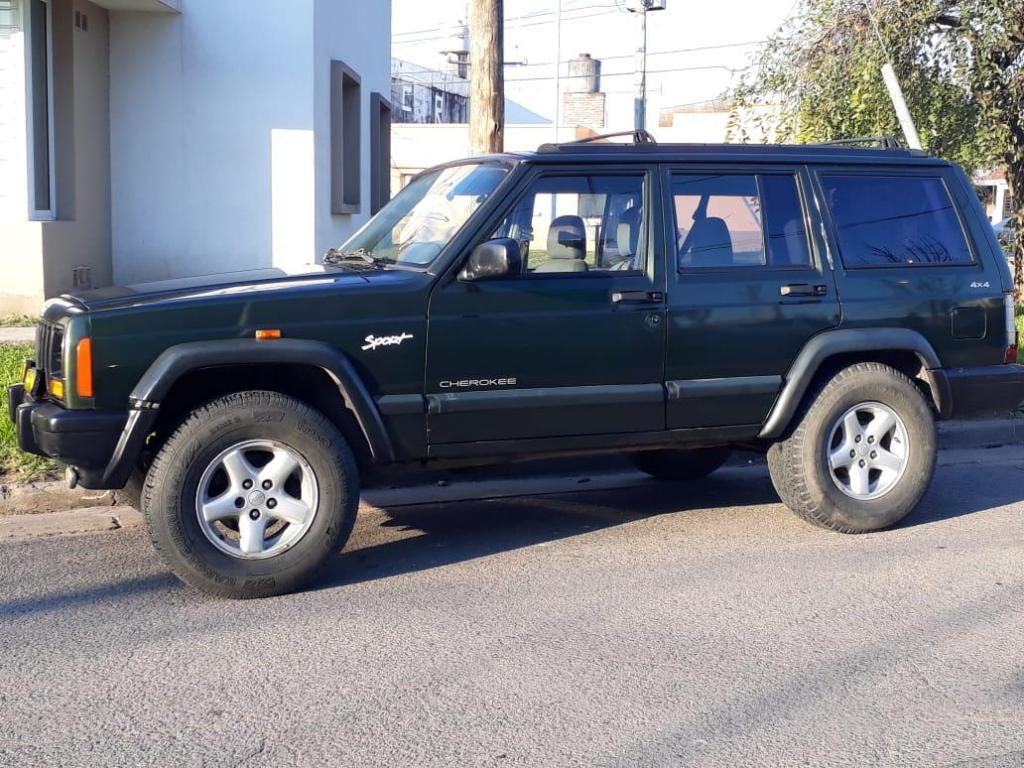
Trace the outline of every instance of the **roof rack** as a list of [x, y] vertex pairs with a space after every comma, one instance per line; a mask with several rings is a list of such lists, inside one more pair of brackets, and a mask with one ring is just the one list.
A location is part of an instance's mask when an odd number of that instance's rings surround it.
[[608, 139], [626, 136], [631, 136], [633, 145], [652, 144], [657, 143], [653, 135], [642, 129], [637, 129], [630, 131], [623, 131], [591, 136], [567, 142], [555, 143], [544, 143], [538, 147], [538, 152], [552, 152], [564, 147], [577, 146], [606, 141]]
[[839, 139], [821, 142], [814, 144], [816, 146], [876, 147], [881, 149], [890, 150], [901, 150], [906, 148], [896, 137], [884, 135], [875, 137], [860, 137]]

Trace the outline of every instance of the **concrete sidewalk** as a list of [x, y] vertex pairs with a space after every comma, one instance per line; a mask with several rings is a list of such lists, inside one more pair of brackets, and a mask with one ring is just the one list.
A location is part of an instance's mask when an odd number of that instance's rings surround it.
[[0, 327], [0, 344], [12, 344], [33, 343], [35, 339], [35, 327]]

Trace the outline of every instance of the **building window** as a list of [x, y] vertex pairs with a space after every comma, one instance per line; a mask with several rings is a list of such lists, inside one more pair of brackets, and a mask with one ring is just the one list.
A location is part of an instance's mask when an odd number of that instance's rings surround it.
[[405, 84], [401, 86], [401, 97], [402, 101], [401, 106], [402, 110], [406, 112], [412, 113], [414, 109], [414, 86], [411, 84]]
[[391, 153], [390, 143], [392, 106], [380, 93], [374, 92], [371, 96], [371, 123], [370, 130], [371, 152], [371, 186], [370, 190], [371, 214], [377, 213], [390, 199], [390, 175]]
[[342, 62], [336, 60], [331, 62], [331, 197], [333, 214], [349, 214], [358, 213], [360, 209], [361, 84], [358, 74]]
[[29, 0], [26, 6], [27, 72], [28, 133], [30, 213], [33, 219], [50, 219], [55, 218], [53, 158], [53, 86], [52, 63], [52, 9], [49, 0]]

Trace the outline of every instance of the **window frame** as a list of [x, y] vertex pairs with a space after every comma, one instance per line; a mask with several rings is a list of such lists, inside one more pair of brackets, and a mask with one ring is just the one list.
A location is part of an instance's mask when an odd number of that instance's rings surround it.
[[[483, 231], [491, 233], [511, 214], [539, 180], [554, 177], [606, 176], [623, 176], [640, 178], [642, 182], [642, 198], [643, 204], [641, 240], [637, 249], [645, 257], [641, 269], [617, 270], [604, 269], [581, 272], [526, 272], [497, 279], [504, 281], [514, 280], [573, 279], [606, 279], [620, 277], [653, 277], [656, 257], [652, 252], [653, 206], [656, 200], [654, 186], [655, 170], [650, 166], [645, 164], [631, 167], [618, 166], [560, 166], [556, 168], [539, 167], [535, 172], [527, 176], [507, 201], [503, 201], [500, 211]], [[489, 237], [474, 244], [478, 245], [488, 241]]]
[[349, 215], [361, 213], [362, 205], [362, 139], [363, 99], [361, 78], [357, 72], [342, 61], [331, 59], [330, 98], [330, 143], [331, 215]]
[[[666, 225], [671, 236], [669, 256], [673, 268], [668, 270], [679, 275], [697, 275], [726, 273], [756, 275], [768, 272], [804, 273], [822, 268], [812, 234], [813, 223], [811, 206], [812, 198], [806, 186], [803, 166], [760, 166], [740, 165], [730, 166], [694, 164], [690, 165], [666, 165], [665, 170], [665, 182]], [[678, 264], [678, 231], [673, 183], [674, 175], [711, 174], [721, 176], [745, 176], [754, 178], [761, 206], [761, 238], [765, 260], [764, 264], [703, 267], [685, 267]], [[770, 263], [767, 236], [766, 208], [759, 176], [788, 176], [794, 180], [801, 211], [808, 258], [805, 264], [774, 265]]]
[[[55, 96], [53, 62], [53, 0], [30, 0], [21, 5], [23, 36], [26, 42], [24, 47], [25, 65], [27, 182], [28, 190], [28, 219], [34, 221], [53, 221], [57, 219], [57, 191], [55, 161]], [[34, 76], [32, 2], [41, 2], [46, 8], [46, 62], [47, 76], [46, 80], [47, 98], [47, 173], [49, 197], [49, 208], [41, 209], [36, 207], [37, 190], [36, 183], [36, 130], [34, 109], [35, 97]]]
[[393, 106], [380, 92], [371, 92], [370, 101], [370, 146], [370, 173], [370, 212], [371, 216], [380, 211], [391, 198], [391, 129], [393, 118]]
[[[820, 202], [819, 209], [828, 234], [829, 246], [837, 256], [839, 262], [833, 265], [843, 269], [844, 273], [877, 270], [907, 269], [911, 270], [945, 268], [977, 268], [981, 262], [977, 248], [964, 219], [960, 204], [949, 183], [947, 167], [918, 168], [891, 166], [881, 166], [877, 169], [861, 167], [840, 166], [816, 166], [809, 168], [816, 195]], [[843, 255], [838, 228], [825, 194], [822, 177], [827, 175], [858, 176], [873, 178], [886, 177], [903, 179], [913, 177], [939, 180], [948, 197], [971, 257], [971, 261], [959, 261], [942, 263], [912, 262], [848, 265]]]

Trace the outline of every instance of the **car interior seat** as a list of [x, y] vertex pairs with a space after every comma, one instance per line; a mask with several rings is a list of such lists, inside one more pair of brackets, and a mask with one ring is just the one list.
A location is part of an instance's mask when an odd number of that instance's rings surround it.
[[734, 262], [734, 254], [732, 241], [728, 226], [722, 217], [706, 217], [695, 218], [694, 223], [679, 250], [680, 266], [705, 267], [732, 266]]
[[562, 215], [553, 219], [549, 228], [547, 243], [548, 260], [537, 266], [534, 272], [583, 272], [589, 269], [585, 261], [586, 253], [586, 232], [582, 218], [576, 215]]

